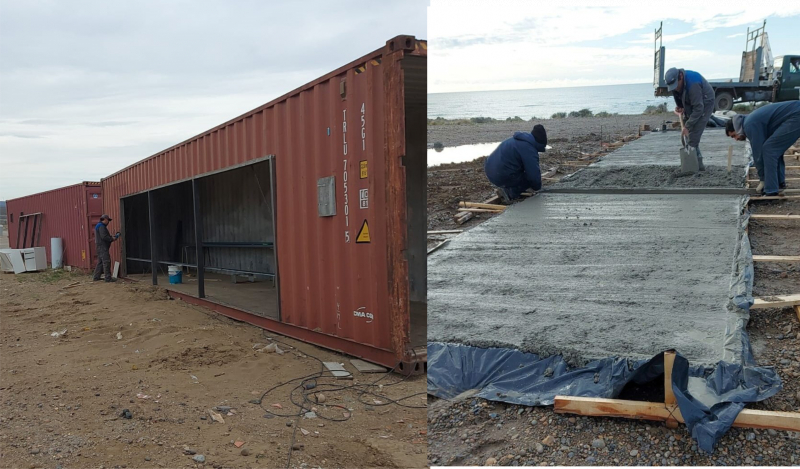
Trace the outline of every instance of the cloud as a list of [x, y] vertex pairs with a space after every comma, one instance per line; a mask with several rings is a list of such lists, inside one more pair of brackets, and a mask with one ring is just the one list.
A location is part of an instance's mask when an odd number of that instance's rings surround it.
[[652, 82], [653, 32], [642, 33], [664, 22], [664, 44], [668, 45], [667, 62], [686, 67], [702, 68], [711, 77], [731, 74], [741, 52], [722, 51], [718, 43], [700, 40], [697, 36], [723, 28], [760, 24], [764, 17], [799, 15], [800, 4], [738, 4], [721, 15], [717, 4], [673, 2], [669, 9], [651, 8], [631, 8], [629, 2], [610, 0], [600, 7], [591, 2], [530, 2], [522, 0], [497, 0], [490, 2], [467, 2], [448, 0], [432, 0], [428, 15], [429, 47], [429, 92], [547, 87], [559, 84], [603, 84]]
[[734, 34], [726, 36], [726, 38], [732, 38], [741, 37], [745, 36], [745, 33], [738, 33]]
[[0, 133], [0, 137], [22, 138], [23, 139], [34, 139], [43, 138], [46, 136], [42, 135], [22, 134], [15, 133], [1, 132]]
[[69, 2], [17, 2], [2, 0], [0, 19], [0, 83], [0, 199], [11, 198], [87, 180], [96, 180], [263, 104], [382, 46], [391, 38], [403, 33], [427, 38], [426, 0], [380, 3], [368, 7], [357, 0], [288, 2], [191, 0], [119, 2], [99, 0], [76, 0]]
[[589, 2], [538, 2], [533, 9], [530, 2], [522, 0], [496, 0], [492, 2], [465, 2], [445, 0], [433, 0], [429, 9], [429, 32], [432, 50], [434, 44], [446, 47], [464, 47], [480, 43], [525, 43], [545, 45], [570, 44], [619, 36], [663, 21], [667, 23], [673, 20], [689, 23], [694, 31], [665, 37], [678, 39], [718, 28], [744, 25], [758, 21], [768, 16], [788, 16], [800, 14], [800, 4], [755, 4], [737, 5], [738, 11], [728, 14], [720, 14], [717, 5], [692, 3], [690, 8], [677, 7], [668, 9], [644, 8], [631, 8], [629, 3], [620, 1], [612, 2], [605, 6], [597, 6]]
[[[707, 32], [712, 30], [705, 28], [699, 28], [689, 32], [677, 34], [668, 34], [662, 35], [662, 40], [664, 43], [671, 44], [685, 38], [695, 36], [695, 35]], [[654, 34], [641, 34], [641, 39], [628, 41], [626, 42], [633, 44], [653, 44], [654, 40]]]

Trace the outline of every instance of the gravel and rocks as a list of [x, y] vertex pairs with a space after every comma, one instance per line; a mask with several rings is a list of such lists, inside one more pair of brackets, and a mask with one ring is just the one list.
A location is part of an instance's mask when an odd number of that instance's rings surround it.
[[[503, 404], [476, 398], [452, 402], [429, 398], [429, 464], [442, 466], [457, 465], [504, 465], [508, 466], [571, 465], [687, 465], [800, 465], [800, 434], [792, 432], [732, 428], [720, 441], [714, 453], [710, 455], [700, 450], [683, 425], [671, 430], [661, 423], [608, 418], [594, 418], [555, 414], [550, 407], [535, 408]], [[488, 417], [490, 413], [498, 414], [497, 418]]]
[[616, 141], [626, 135], [637, 134], [640, 124], [650, 125], [653, 130], [665, 121], [674, 122], [677, 117], [672, 113], [650, 115], [621, 115], [606, 117], [580, 117], [557, 119], [538, 119], [526, 121], [495, 121], [481, 124], [460, 120], [445, 120], [429, 121], [427, 128], [427, 148], [434, 148], [435, 143], [441, 143], [445, 148], [461, 145], [498, 142], [510, 137], [516, 131], [530, 132], [534, 125], [541, 124], [546, 128], [549, 143], [555, 139], [574, 140], [594, 134], [606, 142]]

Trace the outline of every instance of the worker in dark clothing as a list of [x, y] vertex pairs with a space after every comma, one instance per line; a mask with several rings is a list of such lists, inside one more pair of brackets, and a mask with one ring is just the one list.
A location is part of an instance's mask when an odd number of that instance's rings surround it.
[[98, 259], [98, 263], [95, 269], [93, 279], [95, 281], [99, 281], [102, 273], [105, 273], [105, 282], [114, 282], [117, 280], [112, 278], [111, 269], [111, 260], [109, 250], [111, 243], [120, 237], [119, 231], [112, 237], [109, 232], [107, 226], [112, 219], [104, 213], [100, 218], [100, 222], [95, 227], [95, 232], [96, 248]]
[[485, 172], [490, 182], [498, 187], [497, 193], [506, 204], [520, 197], [522, 192], [530, 188], [537, 192], [542, 187], [541, 174], [539, 163], [539, 152], [544, 152], [548, 140], [544, 126], [536, 124], [530, 133], [524, 132], [516, 132], [513, 137], [505, 140], [490, 154], [485, 163]]
[[748, 115], [735, 115], [726, 125], [726, 135], [740, 141], [748, 140], [752, 150], [753, 162], [761, 182], [759, 186], [763, 195], [775, 196], [786, 187], [784, 154], [800, 137], [800, 101], [790, 101], [786, 102], [769, 104], [757, 109]]
[[672, 92], [676, 103], [675, 114], [684, 116], [684, 129], [681, 136], [688, 139], [688, 146], [696, 150], [700, 171], [705, 170], [699, 144], [702, 134], [714, 110], [714, 104], [715, 94], [713, 89], [705, 78], [697, 72], [683, 69], [670, 68], [665, 74], [665, 80], [667, 84], [668, 90]]

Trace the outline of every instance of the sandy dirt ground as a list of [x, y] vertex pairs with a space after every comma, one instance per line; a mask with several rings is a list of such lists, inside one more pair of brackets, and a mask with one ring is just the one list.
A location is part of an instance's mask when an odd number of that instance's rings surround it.
[[[532, 465], [796, 465], [800, 464], [800, 433], [772, 430], [732, 429], [722, 438], [713, 456], [700, 451], [684, 426], [670, 430], [660, 423], [609, 418], [589, 418], [555, 414], [551, 407], [536, 408], [508, 405], [464, 396], [451, 402], [429, 397], [429, 464], [434, 465], [494, 465], [511, 466]], [[753, 311], [748, 328], [756, 360], [761, 365], [775, 366], [783, 382], [783, 389], [774, 397], [747, 408], [800, 412], [800, 322], [792, 308]], [[494, 194], [482, 171], [482, 159], [474, 162], [429, 168], [429, 229], [468, 229], [486, 220], [485, 214], [457, 227], [452, 220], [459, 200], [480, 201]], [[749, 232], [753, 254], [776, 255], [800, 255], [800, 229], [795, 221], [751, 221]], [[754, 296], [767, 296], [800, 293], [800, 264], [755, 263]], [[751, 212], [766, 214], [800, 214], [800, 200], [751, 203]], [[598, 137], [591, 135], [572, 136], [572, 142], [581, 142], [581, 148], [568, 149], [564, 159], [578, 159], [584, 153], [604, 150]], [[800, 171], [787, 171], [787, 178], [800, 178]], [[787, 158], [787, 165], [800, 165], [794, 158]], [[788, 188], [800, 188], [800, 182], [788, 183]], [[593, 148], [589, 145], [592, 138], [597, 142]]]
[[[0, 398], [3, 404], [0, 421], [0, 466], [25, 468], [286, 467], [423, 467], [427, 464], [425, 376], [403, 377], [393, 374], [359, 374], [345, 356], [273, 334], [179, 301], [169, 300], [163, 290], [142, 284], [90, 282], [88, 276], [50, 272], [20, 275], [0, 274], [2, 301], [0, 337]], [[319, 376], [321, 360], [340, 362], [355, 375], [353, 380], [335, 380], [328, 375], [309, 381], [317, 386], [307, 391], [298, 378]], [[284, 354], [255, 351], [277, 341]], [[215, 422], [208, 410], [216, 407], [224, 423]], [[58, 338], [50, 334], [67, 330]], [[294, 402], [302, 404], [307, 415]]]

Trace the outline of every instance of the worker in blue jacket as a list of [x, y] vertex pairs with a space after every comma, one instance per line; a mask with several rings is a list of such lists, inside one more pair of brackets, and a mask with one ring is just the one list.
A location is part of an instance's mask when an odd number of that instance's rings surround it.
[[687, 138], [689, 148], [695, 148], [700, 170], [705, 170], [699, 144], [701, 137], [714, 110], [715, 93], [713, 89], [705, 78], [697, 72], [689, 70], [677, 69], [672, 67], [665, 74], [665, 80], [668, 88], [673, 94], [676, 105], [675, 114], [684, 116], [684, 128], [682, 132], [682, 138]]
[[786, 102], [769, 104], [757, 109], [748, 115], [735, 115], [726, 125], [726, 135], [740, 141], [748, 140], [752, 149], [753, 163], [757, 170], [760, 181], [759, 187], [762, 194], [771, 196], [778, 195], [781, 189], [785, 189], [785, 163], [783, 155], [800, 137], [800, 101], [790, 101]]
[[547, 141], [546, 131], [542, 125], [537, 124], [530, 133], [524, 132], [516, 132], [514, 136], [504, 141], [490, 154], [485, 163], [485, 172], [490, 182], [498, 188], [497, 193], [505, 203], [518, 198], [529, 188], [536, 192], [541, 189], [542, 185], [539, 161], [539, 152], [544, 152]]
[[120, 237], [119, 231], [112, 237], [109, 232], [107, 226], [112, 219], [108, 215], [104, 214], [100, 217], [100, 221], [95, 227], [95, 234], [96, 250], [98, 258], [98, 263], [95, 269], [93, 277], [93, 281], [100, 281], [101, 274], [105, 273], [105, 282], [114, 282], [117, 280], [112, 277], [111, 270], [111, 261], [109, 249], [112, 242]]

